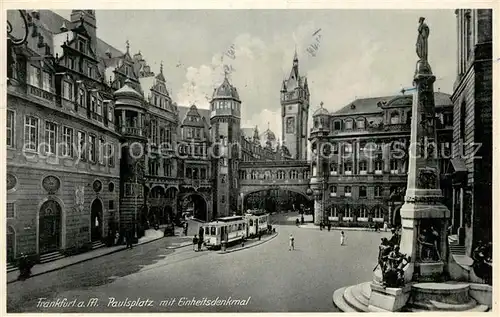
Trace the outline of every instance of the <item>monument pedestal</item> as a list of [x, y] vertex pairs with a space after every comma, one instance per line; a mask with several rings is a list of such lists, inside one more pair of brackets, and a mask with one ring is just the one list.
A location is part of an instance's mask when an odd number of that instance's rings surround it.
[[401, 310], [406, 304], [410, 296], [411, 285], [406, 285], [400, 288], [387, 288], [373, 281], [370, 286], [371, 288], [371, 294], [368, 305], [368, 311], [373, 312], [396, 312]]

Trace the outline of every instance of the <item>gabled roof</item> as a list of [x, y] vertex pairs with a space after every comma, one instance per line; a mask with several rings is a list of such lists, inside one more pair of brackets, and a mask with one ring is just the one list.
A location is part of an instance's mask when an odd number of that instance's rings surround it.
[[184, 123], [183, 122], [189, 113], [193, 114], [193, 107], [195, 107], [197, 114], [202, 118], [201, 122], [204, 122], [208, 124], [210, 116], [210, 110], [208, 109], [200, 109], [198, 108], [194, 105], [193, 105], [189, 107], [183, 106], [179, 106], [177, 107], [178, 111], [178, 115], [179, 121], [180, 123]]

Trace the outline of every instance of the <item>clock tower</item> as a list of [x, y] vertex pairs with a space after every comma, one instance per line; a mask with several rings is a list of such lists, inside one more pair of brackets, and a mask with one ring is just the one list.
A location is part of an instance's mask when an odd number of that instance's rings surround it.
[[285, 142], [292, 158], [299, 160], [307, 160], [307, 136], [308, 128], [309, 92], [307, 78], [304, 76], [300, 76], [299, 69], [299, 63], [296, 51], [295, 52], [292, 69], [288, 78], [282, 82], [281, 95], [282, 133], [283, 142]]

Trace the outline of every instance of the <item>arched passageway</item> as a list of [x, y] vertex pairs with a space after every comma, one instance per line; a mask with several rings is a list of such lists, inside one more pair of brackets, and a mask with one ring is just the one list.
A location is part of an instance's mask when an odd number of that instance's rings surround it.
[[277, 212], [297, 211], [301, 213], [312, 209], [314, 202], [304, 195], [293, 191], [280, 189], [270, 189], [268, 190], [260, 190], [246, 195], [243, 202], [243, 210], [245, 211], [251, 209], [263, 209], [270, 213]]
[[207, 221], [207, 217], [208, 209], [207, 203], [203, 197], [199, 194], [190, 194], [182, 199], [180, 205], [182, 216], [193, 217], [203, 221]]

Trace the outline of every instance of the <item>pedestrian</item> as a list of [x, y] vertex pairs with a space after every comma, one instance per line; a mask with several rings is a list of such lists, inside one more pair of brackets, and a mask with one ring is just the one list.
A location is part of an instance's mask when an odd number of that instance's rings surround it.
[[331, 226], [332, 226], [330, 222], [328, 222], [327, 227], [328, 227], [328, 231], [331, 231]]
[[384, 227], [383, 225], [384, 232], [387, 232], [388, 226], [387, 222], [384, 222]]
[[196, 247], [198, 243], [198, 239], [197, 235], [194, 235], [193, 240], [193, 251], [197, 251], [196, 248]]
[[201, 251], [201, 249], [203, 242], [203, 236], [200, 236], [198, 240], [198, 251]]
[[290, 234], [289, 241], [289, 251], [294, 250], [294, 238], [292, 234]]
[[133, 233], [133, 229], [129, 229], [126, 234], [126, 245], [127, 243], [126, 247], [132, 249], [133, 247], [132, 241]]
[[188, 234], [188, 224], [186, 221], [184, 224], [184, 235], [187, 236]]
[[345, 236], [344, 231], [341, 231], [340, 243], [342, 247], [343, 245], [344, 247], [345, 241]]

